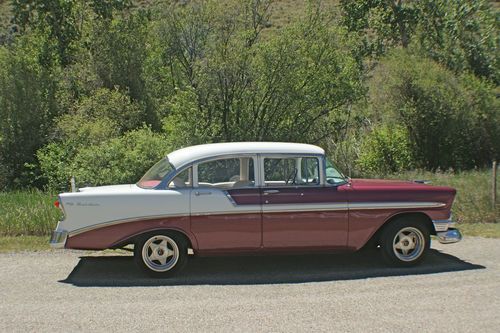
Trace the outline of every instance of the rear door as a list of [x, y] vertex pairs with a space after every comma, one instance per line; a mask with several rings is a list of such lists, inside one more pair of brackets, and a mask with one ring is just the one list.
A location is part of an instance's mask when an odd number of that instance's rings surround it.
[[199, 250], [207, 252], [222, 250], [254, 250], [261, 247], [262, 237], [260, 191], [255, 182], [256, 167], [256, 156], [244, 156], [220, 158], [201, 162], [195, 165], [195, 185], [191, 193], [191, 229], [198, 241]]

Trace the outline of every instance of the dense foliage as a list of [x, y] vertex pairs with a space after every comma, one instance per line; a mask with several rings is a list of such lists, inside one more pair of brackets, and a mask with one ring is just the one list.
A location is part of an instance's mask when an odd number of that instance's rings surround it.
[[172, 149], [198, 143], [247, 140], [299, 141], [323, 145], [352, 174], [376, 174], [401, 171], [412, 168], [435, 169], [468, 169], [485, 166], [500, 155], [500, 114], [497, 95], [499, 78], [498, 16], [486, 1], [458, 0], [391, 1], [385, 0], [341, 1], [339, 7], [323, 7], [320, 2], [311, 1], [297, 20], [279, 28], [273, 26], [273, 4], [271, 0], [175, 1], [139, 7], [131, 0], [12, 0], [11, 5], [15, 29], [1, 33], [0, 48], [0, 190], [30, 186], [66, 189], [70, 177], [75, 176], [79, 184], [101, 184], [136, 181], [154, 161]]

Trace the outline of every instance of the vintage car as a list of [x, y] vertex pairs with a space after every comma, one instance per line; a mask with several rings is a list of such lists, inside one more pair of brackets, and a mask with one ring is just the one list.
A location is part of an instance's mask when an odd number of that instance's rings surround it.
[[413, 266], [423, 259], [430, 246], [430, 236], [434, 234], [441, 243], [455, 243], [462, 238], [451, 218], [450, 211], [456, 192], [453, 188], [410, 181], [351, 179], [341, 174], [327, 158], [323, 149], [313, 145], [293, 143], [250, 142], [198, 145], [181, 149], [170, 153], [155, 165], [135, 184], [80, 188], [77, 192], [61, 193], [56, 204], [63, 212], [64, 218], [59, 222], [49, 243], [56, 248], [99, 250], [133, 245], [135, 261], [141, 269], [155, 277], [167, 277], [179, 271], [186, 263], [189, 255], [241, 254], [246, 253], [284, 253], [312, 251], [355, 251], [369, 245], [377, 248], [391, 265]]

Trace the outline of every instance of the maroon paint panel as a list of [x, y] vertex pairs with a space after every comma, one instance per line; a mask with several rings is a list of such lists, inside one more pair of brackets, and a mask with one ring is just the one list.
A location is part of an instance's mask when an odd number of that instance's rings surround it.
[[214, 215], [191, 216], [191, 232], [196, 235], [198, 243], [198, 249], [202, 251], [217, 251], [225, 249], [257, 249], [261, 247], [262, 228], [260, 211], [255, 213], [234, 214]]
[[407, 181], [387, 180], [352, 179], [348, 193], [349, 203], [392, 202], [436, 202], [445, 203], [445, 207], [429, 208], [399, 209], [356, 209], [351, 207], [349, 210], [349, 235], [348, 246], [350, 250], [357, 250], [364, 246], [377, 230], [391, 218], [401, 213], [414, 212], [423, 213], [433, 220], [440, 220], [449, 218], [451, 206], [457, 190], [450, 187], [438, 186], [431, 186]]
[[260, 190], [259, 188], [256, 188], [252, 189], [231, 189], [227, 191], [230, 195], [237, 205], [259, 205], [261, 201], [260, 200]]
[[286, 213], [265, 213], [263, 220], [263, 244], [265, 249], [280, 248], [309, 247], [308, 248], [320, 247], [331, 248], [345, 248], [347, 244], [348, 222], [348, 213], [346, 209], [345, 211], [302, 212]]
[[[335, 211], [302, 211], [277, 213], [264, 211], [268, 208], [272, 210], [272, 204], [289, 204], [291, 208], [296, 208], [301, 204], [324, 203], [347, 203], [347, 187], [343, 185], [338, 187], [319, 187], [307, 188], [303, 187], [291, 188], [282, 188], [278, 187], [262, 189], [263, 210], [263, 245], [265, 249], [282, 248], [311, 247], [346, 248], [348, 235], [348, 209]], [[265, 192], [270, 190], [277, 190], [277, 193]]]
[[131, 237], [151, 230], [163, 229], [167, 228], [183, 232], [190, 240], [193, 247], [197, 249], [197, 242], [195, 237], [189, 231], [189, 216], [183, 217], [172, 217], [146, 220], [126, 222], [110, 226], [100, 228], [81, 233], [68, 238], [65, 248], [77, 249], [100, 250], [110, 248]]
[[450, 187], [440, 186], [433, 186], [406, 181], [381, 180], [361, 179], [351, 179], [351, 189], [349, 195], [349, 202], [353, 203], [358, 202], [441, 202], [447, 205], [441, 208], [450, 209], [457, 190]]

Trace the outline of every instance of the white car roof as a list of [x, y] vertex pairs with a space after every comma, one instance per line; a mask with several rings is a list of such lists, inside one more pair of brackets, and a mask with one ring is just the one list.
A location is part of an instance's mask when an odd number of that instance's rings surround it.
[[230, 143], [219, 143], [191, 146], [174, 151], [167, 155], [169, 161], [175, 168], [179, 168], [198, 160], [224, 155], [255, 154], [311, 154], [324, 155], [324, 150], [320, 147], [308, 144], [279, 142], [232, 142]]

